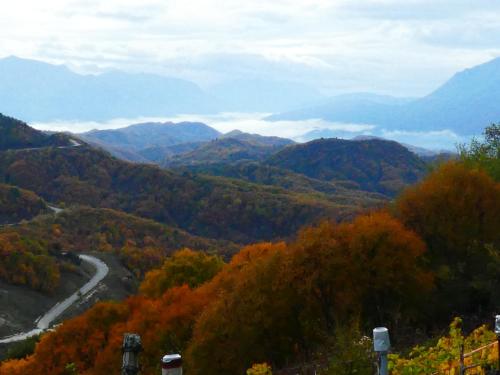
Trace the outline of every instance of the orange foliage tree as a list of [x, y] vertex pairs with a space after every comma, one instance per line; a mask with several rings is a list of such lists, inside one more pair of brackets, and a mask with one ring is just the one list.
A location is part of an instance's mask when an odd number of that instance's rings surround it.
[[219, 283], [220, 297], [204, 311], [197, 322], [187, 355], [191, 374], [228, 374], [241, 373], [253, 363], [267, 361], [278, 367], [291, 360], [308, 360], [316, 348], [335, 332], [335, 326], [351, 319], [353, 315], [366, 317], [368, 321], [388, 320], [396, 313], [412, 311], [418, 301], [432, 286], [432, 276], [420, 268], [419, 261], [425, 250], [425, 245], [416, 234], [404, 228], [402, 224], [386, 213], [376, 213], [357, 218], [353, 223], [337, 225], [329, 222], [303, 231], [293, 244], [262, 244], [245, 248], [213, 282]]
[[339, 225], [324, 223], [318, 227], [306, 229], [300, 234], [297, 242], [291, 246], [292, 254], [286, 275], [292, 278], [287, 282], [295, 285], [301, 299], [309, 302], [304, 305], [310, 306], [321, 313], [322, 326], [331, 329], [338, 320], [349, 320], [355, 314], [363, 314], [374, 323], [390, 322], [393, 314], [402, 310], [409, 312], [418, 305], [416, 301], [432, 288], [432, 275], [422, 269], [421, 259], [426, 250], [425, 244], [415, 233], [405, 228], [400, 222], [383, 211], [357, 217], [352, 223], [344, 223]]
[[451, 162], [442, 166], [429, 175], [423, 182], [407, 190], [397, 201], [395, 206], [396, 214], [406, 225], [414, 230], [425, 240], [429, 249], [428, 258], [429, 264], [436, 273], [439, 292], [434, 305], [442, 308], [443, 319], [447, 320], [449, 311], [469, 312], [484, 309], [496, 309], [500, 300], [498, 276], [500, 270], [500, 184], [496, 182], [482, 170], [470, 168], [462, 163]]

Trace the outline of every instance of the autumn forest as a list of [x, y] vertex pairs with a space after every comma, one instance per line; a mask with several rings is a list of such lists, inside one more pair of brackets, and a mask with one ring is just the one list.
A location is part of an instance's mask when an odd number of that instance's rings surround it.
[[287, 368], [317, 363], [322, 374], [374, 374], [371, 329], [380, 325], [390, 328], [392, 344], [391, 365], [392, 374], [428, 374], [452, 362], [458, 353], [454, 343], [460, 341], [470, 349], [496, 339], [488, 325], [500, 308], [500, 124], [486, 127], [483, 138], [459, 146], [457, 156], [423, 160], [394, 142], [377, 140], [349, 141], [322, 140], [272, 151], [268, 159], [189, 165], [177, 169], [123, 161], [98, 148], [66, 134], [45, 135], [12, 118], [1, 116], [0, 187], [0, 282], [48, 298], [58, 298], [67, 282], [84, 276], [78, 254], [89, 253], [108, 261], [112, 275], [123, 273], [105, 287], [126, 283], [125, 298], [100, 298], [63, 318], [57, 326], [25, 341], [10, 345], [2, 354], [0, 375], [43, 374], [113, 374], [120, 370], [123, 334], [131, 331], [142, 336], [141, 368], [142, 374], [161, 374], [159, 359], [166, 353], [182, 353], [186, 375], [286, 374]]

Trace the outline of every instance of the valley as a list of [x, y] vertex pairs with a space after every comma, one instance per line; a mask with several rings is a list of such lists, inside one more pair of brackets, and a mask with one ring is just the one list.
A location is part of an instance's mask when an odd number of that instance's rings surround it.
[[500, 1], [419, 0], [250, 0], [123, 0], [21, 0], [1, 3], [0, 22], [0, 375], [500, 375]]
[[[40, 365], [63, 375], [68, 368], [97, 375], [114, 372], [124, 331], [139, 332], [146, 342], [143, 357], [145, 371], [156, 372], [156, 359], [165, 351], [179, 351], [185, 356], [189, 374], [235, 374], [267, 361], [276, 369], [320, 360], [332, 375], [337, 370], [339, 347], [346, 344], [364, 373], [371, 367], [365, 346], [355, 344], [370, 327], [384, 324], [394, 330], [394, 347], [400, 354], [423, 341], [438, 337], [456, 312], [470, 322], [481, 322], [498, 309], [498, 238], [500, 190], [498, 183], [498, 125], [485, 128], [484, 137], [458, 148], [457, 153], [445, 153], [366, 134], [347, 138], [314, 136], [323, 132], [320, 128], [307, 135], [314, 139], [304, 141], [234, 130], [224, 133], [201, 121], [165, 122], [146, 121], [119, 128], [78, 133], [42, 132], [17, 119], [0, 114], [0, 359], [0, 375], [33, 372]], [[401, 99], [363, 95], [361, 105], [356, 95], [347, 95], [335, 105], [340, 114], [327, 119], [351, 121], [351, 109], [365, 113], [388, 111], [397, 116], [424, 99]], [[271, 116], [268, 120], [301, 120], [317, 114], [314, 107], [305, 118], [298, 111]], [[397, 354], [391, 361], [405, 371], [405, 359]], [[81, 342], [89, 343], [89, 352], [82, 356]], [[485, 327], [483, 342], [492, 335]], [[64, 348], [54, 357], [54, 347]]]

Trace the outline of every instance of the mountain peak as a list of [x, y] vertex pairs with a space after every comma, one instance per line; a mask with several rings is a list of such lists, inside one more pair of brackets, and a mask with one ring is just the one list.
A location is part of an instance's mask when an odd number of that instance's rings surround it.
[[53, 64], [43, 61], [25, 58], [14, 55], [10, 55], [0, 59], [0, 64], [5, 65], [9, 67], [16, 68], [41, 68], [55, 70], [64, 70], [70, 72], [70, 71], [65, 65], [61, 64]]

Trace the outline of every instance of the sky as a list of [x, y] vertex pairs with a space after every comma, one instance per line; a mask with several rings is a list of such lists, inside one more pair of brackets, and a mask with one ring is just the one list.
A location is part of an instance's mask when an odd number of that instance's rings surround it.
[[402, 96], [422, 96], [432, 91], [456, 72], [500, 56], [500, 1], [493, 0], [107, 0], [18, 0], [5, 2], [0, 13], [0, 57], [12, 55], [68, 65], [77, 72], [96, 73], [112, 68], [133, 72], [149, 72], [189, 79], [206, 88], [230, 80], [253, 78], [299, 82], [319, 89], [326, 94], [349, 92], [373, 92]]

